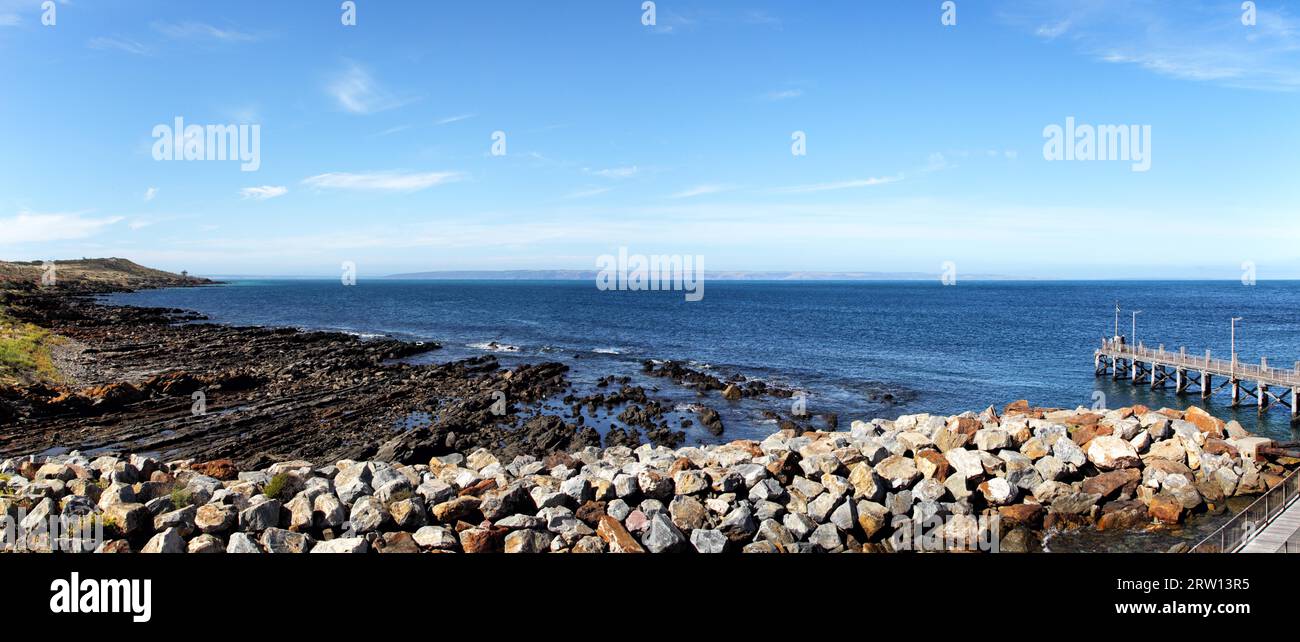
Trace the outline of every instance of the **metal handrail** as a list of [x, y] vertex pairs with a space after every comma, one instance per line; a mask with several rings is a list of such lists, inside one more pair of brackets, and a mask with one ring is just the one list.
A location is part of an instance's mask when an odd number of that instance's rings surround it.
[[1300, 370], [1280, 370], [1276, 368], [1207, 357], [1193, 357], [1180, 352], [1177, 353], [1126, 344], [1121, 344], [1115, 341], [1103, 340], [1102, 350], [1130, 356], [1151, 358], [1190, 369], [1205, 370], [1230, 371], [1244, 379], [1257, 379], [1262, 378], [1295, 386], [1300, 386]]
[[[1226, 522], [1218, 529], [1189, 549], [1192, 553], [1235, 552], [1248, 543], [1280, 514], [1300, 497], [1300, 469], [1289, 474], [1282, 482], [1259, 497], [1248, 507]], [[1289, 539], [1284, 546], [1287, 550], [1300, 551], [1300, 531]]]

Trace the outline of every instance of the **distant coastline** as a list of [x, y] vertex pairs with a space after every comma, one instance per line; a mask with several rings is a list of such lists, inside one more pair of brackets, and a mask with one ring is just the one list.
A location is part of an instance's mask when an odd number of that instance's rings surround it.
[[[919, 281], [938, 280], [939, 274], [916, 272], [822, 272], [800, 271], [705, 271], [705, 279], [725, 281]], [[461, 270], [457, 271], [432, 271], [397, 274], [381, 277], [387, 279], [426, 280], [594, 280], [599, 272], [595, 270], [503, 270], [495, 271]], [[970, 280], [995, 280], [1000, 281], [1023, 280], [1038, 280], [1024, 277], [990, 274], [972, 274], [961, 277]]]

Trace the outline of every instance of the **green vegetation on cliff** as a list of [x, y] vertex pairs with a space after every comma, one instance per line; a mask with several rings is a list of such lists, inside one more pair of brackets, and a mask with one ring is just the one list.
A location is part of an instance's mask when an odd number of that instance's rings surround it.
[[4, 309], [0, 307], [0, 384], [11, 384], [30, 383], [34, 381], [53, 381], [59, 378], [51, 356], [51, 349], [60, 339], [46, 330], [34, 325], [17, 321], [6, 315]]

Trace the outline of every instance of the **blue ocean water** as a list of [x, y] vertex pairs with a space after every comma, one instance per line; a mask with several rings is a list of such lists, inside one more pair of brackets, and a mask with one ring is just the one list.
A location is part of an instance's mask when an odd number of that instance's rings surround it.
[[[953, 287], [934, 282], [708, 282], [702, 302], [687, 302], [681, 292], [603, 292], [587, 281], [432, 281], [364, 280], [346, 287], [337, 280], [240, 280], [216, 287], [146, 291], [107, 297], [112, 303], [194, 309], [220, 323], [326, 329], [443, 343], [445, 348], [420, 358], [438, 363], [494, 351], [503, 363], [561, 361], [573, 367], [572, 378], [579, 385], [609, 374], [630, 376], [658, 391], [653, 395], [683, 406], [700, 400], [667, 380], [638, 377], [643, 359], [687, 360], [724, 378], [735, 373], [806, 391], [809, 413], [838, 412], [841, 421], [916, 412], [955, 413], [1024, 398], [1039, 406], [1091, 406], [1094, 390], [1104, 392], [1109, 408], [1138, 402], [1155, 407], [1199, 403], [1199, 399], [1094, 377], [1092, 355], [1102, 338], [1114, 332], [1116, 301], [1124, 308], [1119, 331], [1130, 335], [1132, 309], [1140, 309], [1136, 337], [1146, 345], [1228, 356], [1231, 317], [1238, 316], [1237, 342], [1240, 360], [1289, 367], [1300, 357], [1300, 282], [1260, 282], [1253, 287], [1234, 282], [961, 282]], [[723, 412], [727, 439], [764, 436], [774, 428], [762, 410], [789, 412], [791, 400], [771, 398], [726, 402], [715, 394], [706, 401]], [[1207, 407], [1219, 416], [1236, 418], [1251, 429], [1279, 439], [1296, 439], [1286, 411], [1276, 407], [1260, 418], [1253, 407], [1233, 411], [1219, 395]], [[912, 391], [901, 405], [882, 404], [872, 398], [882, 386]], [[708, 441], [711, 435], [691, 432], [688, 439]]]

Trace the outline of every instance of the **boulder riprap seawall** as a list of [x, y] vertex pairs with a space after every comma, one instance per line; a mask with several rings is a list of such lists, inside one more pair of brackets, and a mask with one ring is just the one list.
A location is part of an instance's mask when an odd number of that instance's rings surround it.
[[[441, 455], [419, 465], [344, 460], [325, 466], [286, 460], [260, 470], [240, 471], [231, 460], [161, 462], [145, 456], [30, 456], [0, 461], [0, 510], [22, 539], [4, 542], [8, 550], [91, 549], [103, 552], [698, 552], [883, 552], [913, 550], [1037, 551], [1044, 531], [1081, 528], [1103, 529], [1156, 528], [1179, 523], [1199, 512], [1222, 511], [1226, 497], [1259, 493], [1277, 484], [1298, 461], [1284, 456], [1270, 459], [1273, 443], [1196, 409], [1046, 410], [1017, 401], [1004, 409], [950, 416], [915, 415], [853, 423], [849, 432], [777, 432], [762, 440], [673, 449], [660, 446], [589, 448], [539, 458], [522, 454], [504, 462], [487, 450]], [[102, 536], [76, 542], [41, 534], [43, 524], [102, 525]]]

